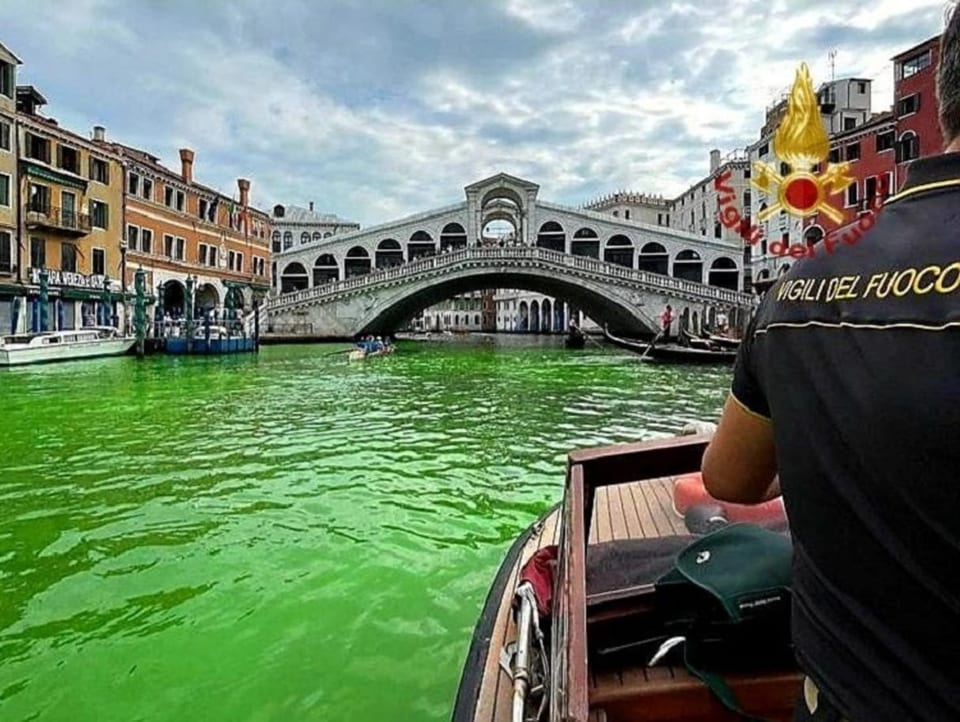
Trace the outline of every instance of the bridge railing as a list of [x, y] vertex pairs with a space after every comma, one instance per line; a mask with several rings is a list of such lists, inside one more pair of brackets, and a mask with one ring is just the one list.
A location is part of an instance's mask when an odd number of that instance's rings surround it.
[[755, 297], [749, 294], [622, 266], [590, 257], [576, 256], [538, 247], [472, 247], [432, 256], [390, 268], [297, 291], [276, 296], [268, 304], [271, 309], [294, 305], [324, 297], [337, 295], [351, 290], [366, 288], [442, 268], [456, 266], [470, 260], [498, 261], [540, 261], [553, 265], [621, 279], [668, 291], [688, 294], [731, 305], [748, 306], [756, 303]]

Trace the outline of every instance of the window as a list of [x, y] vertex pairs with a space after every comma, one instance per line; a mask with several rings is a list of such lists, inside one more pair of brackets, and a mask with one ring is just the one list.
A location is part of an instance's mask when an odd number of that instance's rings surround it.
[[306, 244], [310, 242], [310, 233], [304, 231], [301, 235], [300, 243], [302, 244]]
[[619, 216], [619, 212], [618, 210], [614, 210], [612, 214], [613, 214], [614, 217], [618, 217]]
[[912, 94], [899, 100], [897, 104], [897, 116], [900, 117], [918, 112], [919, 107], [919, 96], [916, 94]]
[[895, 144], [895, 134], [892, 130], [887, 132], [878, 134], [876, 137], [876, 150], [878, 153], [893, 149]]
[[80, 154], [78, 150], [68, 146], [58, 145], [57, 150], [57, 167], [78, 175], [80, 174]]
[[163, 237], [164, 241], [164, 255], [167, 257], [172, 259], [174, 254], [174, 236], [165, 233]]
[[207, 244], [200, 243], [198, 246], [197, 257], [197, 263], [201, 265], [205, 265], [206, 261], [207, 251]]
[[627, 209], [624, 211], [624, 215], [625, 219], [630, 219], [630, 211], [631, 210]]
[[858, 160], [860, 157], [860, 142], [850, 144], [846, 148], [846, 160], [849, 161]]
[[744, 179], [750, 179], [751, 177], [751, 171], [749, 166], [745, 168], [744, 167], [743, 173], [744, 175], [743, 174]]
[[322, 240], [322, 234], [318, 231], [313, 232], [312, 240], [315, 242]]
[[658, 213], [657, 219], [657, 223], [658, 225], [662, 225], [663, 223], [663, 219], [662, 221], [663, 215], [664, 214]]
[[758, 155], [762, 157], [767, 155], [769, 152], [769, 143], [765, 143], [758, 148]]
[[720, 221], [715, 222], [714, 231], [714, 236], [718, 239], [722, 237], [722, 227]]
[[272, 235], [272, 251], [275, 253], [281, 252], [281, 235], [280, 231], [274, 231]]
[[151, 179], [144, 177], [142, 180], [142, 198], [153, 201], [153, 182]]
[[287, 250], [293, 246], [293, 236], [291, 231], [285, 231], [283, 238], [283, 250]]
[[152, 246], [153, 230], [146, 228], [141, 228], [140, 230], [141, 252], [145, 254], [152, 254]]
[[90, 200], [90, 207], [91, 225], [96, 228], [107, 229], [109, 220], [109, 208], [107, 204], [103, 202], [95, 200]]
[[863, 81], [858, 81], [857, 86], [858, 93], [863, 94], [867, 93], [867, 82]]
[[107, 162], [103, 160], [91, 157], [89, 161], [89, 175], [90, 179], [103, 184], [109, 184], [109, 166]]
[[105, 251], [101, 248], [94, 248], [92, 254], [92, 273], [95, 275], [105, 275]]
[[50, 208], [50, 192], [48, 187], [37, 184], [31, 184], [29, 189], [28, 210], [41, 213], [48, 213]]
[[128, 184], [127, 191], [129, 195], [139, 196], [140, 192], [140, 176], [131, 172], [132, 173], [128, 173]]
[[167, 186], [164, 189], [164, 204], [167, 206], [172, 208], [174, 203], [174, 188]]
[[218, 256], [218, 249], [213, 246], [208, 246], [208, 265], [213, 266], [217, 266]]
[[871, 201], [875, 198], [877, 191], [877, 177], [872, 176], [865, 179], [865, 200]]
[[137, 251], [139, 246], [139, 228], [136, 226], [127, 224], [127, 240], [128, 248], [133, 251]]
[[208, 212], [208, 201], [204, 198], [199, 199], [199, 204], [198, 215], [201, 219], [206, 220]]
[[25, 138], [25, 154], [28, 158], [41, 161], [45, 163], [50, 163], [50, 142], [41, 137], [28, 132]]
[[60, 270], [70, 272], [77, 272], [77, 250], [75, 246], [69, 243], [61, 243], [61, 253]]
[[12, 237], [10, 233], [4, 231], [0, 231], [0, 273], [12, 273], [12, 258], [11, 241]]
[[15, 84], [15, 69], [13, 65], [5, 62], [0, 62], [0, 94], [10, 98], [14, 98]]
[[840, 148], [832, 148], [829, 154], [829, 163], [840, 163]]
[[10, 135], [11, 128], [10, 124], [0, 120], [0, 149], [9, 151], [11, 148], [11, 133]]
[[45, 252], [46, 246], [46, 239], [38, 237], [32, 237], [30, 244], [30, 265], [34, 268], [42, 268], [46, 266]]
[[185, 205], [185, 192], [178, 190], [176, 192], [176, 210], [183, 212]]
[[900, 78], [908, 78], [930, 65], [931, 59], [929, 50], [926, 51], [905, 60], [900, 65]]
[[843, 130], [851, 130], [856, 128], [857, 122], [855, 117], [845, 117], [843, 120]]
[[901, 163], [910, 161], [919, 157], [919, 139], [916, 133], [912, 131], [908, 131], [902, 135], [899, 143], [897, 147], [896, 162]]
[[0, 206], [4, 206], [8, 207], [11, 205], [10, 198], [10, 176], [5, 174], [0, 173]]
[[847, 188], [846, 199], [846, 205], [849, 207], [854, 206], [858, 203], [859, 197], [858, 189], [858, 184], [855, 182]]
[[244, 255], [238, 252], [236, 260], [236, 270], [239, 274], [243, 272], [244, 260]]
[[174, 258], [181, 261], [185, 260], [185, 239], [181, 237], [176, 237], [175, 253]]

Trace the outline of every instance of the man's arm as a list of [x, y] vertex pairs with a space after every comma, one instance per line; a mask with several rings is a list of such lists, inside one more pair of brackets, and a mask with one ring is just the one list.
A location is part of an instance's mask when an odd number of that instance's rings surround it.
[[706, 490], [717, 499], [730, 502], [751, 504], [762, 502], [779, 495], [773, 427], [770, 420], [746, 408], [731, 394], [726, 401], [718, 427], [704, 455], [702, 463], [702, 476]]

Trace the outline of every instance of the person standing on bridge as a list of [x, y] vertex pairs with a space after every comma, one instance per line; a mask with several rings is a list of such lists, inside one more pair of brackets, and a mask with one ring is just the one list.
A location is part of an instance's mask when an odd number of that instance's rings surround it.
[[[843, 718], [855, 722], [944, 722], [960, 720], [960, 496], [957, 491], [960, 448], [954, 435], [960, 426], [960, 331], [960, 249], [955, 226], [960, 199], [960, 8], [955, 7], [941, 39], [937, 83], [939, 118], [947, 152], [913, 160], [900, 193], [887, 201], [875, 224], [857, 245], [797, 261], [766, 294], [741, 344], [729, 396], [702, 462], [703, 481], [709, 494], [728, 502], [757, 503], [783, 493], [793, 538], [792, 633], [799, 663], [807, 677], [794, 717], [797, 722]], [[807, 285], [844, 283], [859, 278], [859, 292], [829, 297], [792, 292]]]

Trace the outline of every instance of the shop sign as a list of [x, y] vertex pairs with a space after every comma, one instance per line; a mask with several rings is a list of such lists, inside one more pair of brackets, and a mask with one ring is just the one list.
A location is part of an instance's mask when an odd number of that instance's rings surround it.
[[[103, 290], [108, 277], [101, 274], [93, 274], [89, 275], [72, 272], [47, 269], [47, 285], [52, 286], [57, 286], [96, 290]], [[30, 284], [40, 285], [40, 274], [42, 269], [31, 267], [29, 271]]]

